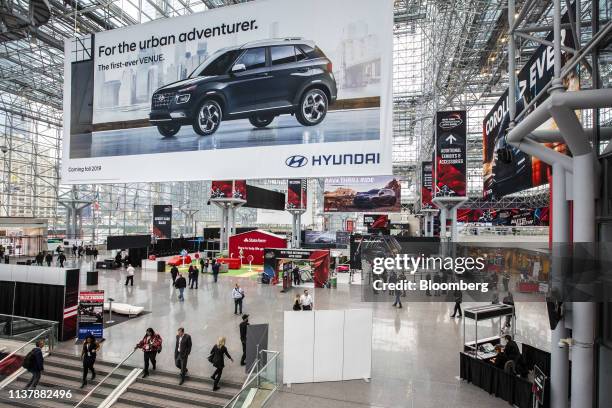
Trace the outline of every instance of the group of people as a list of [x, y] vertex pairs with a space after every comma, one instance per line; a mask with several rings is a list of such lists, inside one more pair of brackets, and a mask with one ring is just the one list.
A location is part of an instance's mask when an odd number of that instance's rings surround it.
[[298, 292], [294, 298], [293, 311], [308, 311], [312, 310], [314, 305], [312, 296], [310, 295], [308, 290], [306, 289], [301, 296]]
[[[49, 267], [51, 267], [53, 262], [53, 255], [52, 251], [44, 251], [46, 252], [39, 251], [35, 257], [36, 265], [41, 266], [45, 263]], [[66, 257], [63, 252], [58, 252], [57, 259], [57, 264], [61, 267], [63, 267], [66, 260]]]
[[[188, 282], [185, 278], [176, 265], [172, 265], [170, 272], [173, 287], [179, 291], [178, 301], [184, 301], [184, 292], [188, 285], [190, 289], [198, 289], [198, 284], [200, 271], [196, 265], [190, 264], [187, 274], [188, 276]], [[202, 273], [210, 269], [212, 273], [214, 282], [218, 283], [218, 275], [220, 271], [220, 264], [215, 259], [209, 260], [210, 259], [199, 258], [199, 261]], [[240, 310], [240, 314], [242, 314], [242, 300], [244, 297], [244, 291], [240, 290], [241, 297], [232, 295], [235, 303], [235, 314], [238, 314], [238, 307]]]
[[[150, 375], [149, 367], [156, 371], [156, 357], [162, 350], [163, 341], [160, 335], [151, 328], [148, 328], [144, 336], [136, 345], [134, 349], [142, 349], [144, 358], [144, 368], [143, 379]], [[193, 346], [192, 337], [182, 327], [177, 330], [174, 351], [174, 360], [176, 368], [179, 369], [180, 385], [184, 384], [188, 371], [188, 362]], [[226, 348], [226, 337], [219, 337], [216, 343], [212, 348], [208, 356], [208, 360], [213, 366], [215, 370], [212, 376], [214, 391], [220, 389], [219, 384], [225, 364], [225, 357], [229, 358], [232, 362], [234, 361]], [[243, 351], [243, 355], [241, 361], [241, 365], [245, 365], [246, 353], [246, 337], [248, 322], [248, 315], [243, 315], [242, 322], [239, 327], [240, 335]]]

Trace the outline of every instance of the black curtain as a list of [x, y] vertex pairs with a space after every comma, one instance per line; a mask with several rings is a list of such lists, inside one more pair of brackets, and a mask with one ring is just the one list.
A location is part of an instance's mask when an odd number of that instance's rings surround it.
[[15, 293], [15, 306], [14, 315], [56, 321], [60, 323], [60, 334], [63, 318], [64, 296], [64, 286], [33, 283], [17, 282]]
[[4, 281], [0, 281], [0, 314], [13, 315], [13, 307], [15, 282]]

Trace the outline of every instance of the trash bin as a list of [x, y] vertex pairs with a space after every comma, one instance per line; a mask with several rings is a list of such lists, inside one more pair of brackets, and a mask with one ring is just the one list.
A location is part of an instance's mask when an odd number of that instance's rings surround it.
[[157, 262], [157, 272], [165, 272], [166, 270], [166, 262], [162, 260], [158, 261]]
[[4, 262], [5, 264], [9, 264], [9, 255], [5, 255], [4, 258]]
[[98, 272], [96, 271], [88, 271], [86, 275], [86, 283], [88, 286], [91, 285], [97, 285], [98, 283]]
[[331, 278], [331, 287], [333, 288], [337, 288], [337, 278], [338, 277], [334, 276], [332, 277]]

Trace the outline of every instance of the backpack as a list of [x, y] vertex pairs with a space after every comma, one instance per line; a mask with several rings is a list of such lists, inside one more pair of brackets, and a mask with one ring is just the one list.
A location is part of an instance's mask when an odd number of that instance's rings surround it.
[[28, 353], [24, 358], [22, 365], [22, 367], [26, 369], [26, 370], [30, 370], [34, 368], [35, 366], [35, 359], [34, 350], [32, 350], [28, 352]]
[[160, 335], [159, 337], [158, 335], [159, 341], [159, 347], [157, 351], [157, 354], [160, 354], [162, 351], [163, 340]]

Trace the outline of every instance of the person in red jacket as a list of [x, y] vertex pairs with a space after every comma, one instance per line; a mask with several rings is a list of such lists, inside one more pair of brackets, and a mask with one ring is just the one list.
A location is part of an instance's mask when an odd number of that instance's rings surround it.
[[135, 349], [142, 349], [144, 356], [144, 369], [143, 378], [146, 378], [149, 374], [149, 362], [150, 362], [154, 371], [156, 368], [156, 355], [161, 352], [162, 346], [162, 339], [160, 335], [154, 332], [153, 328], [148, 328], [145, 335], [141, 341], [136, 345]]

